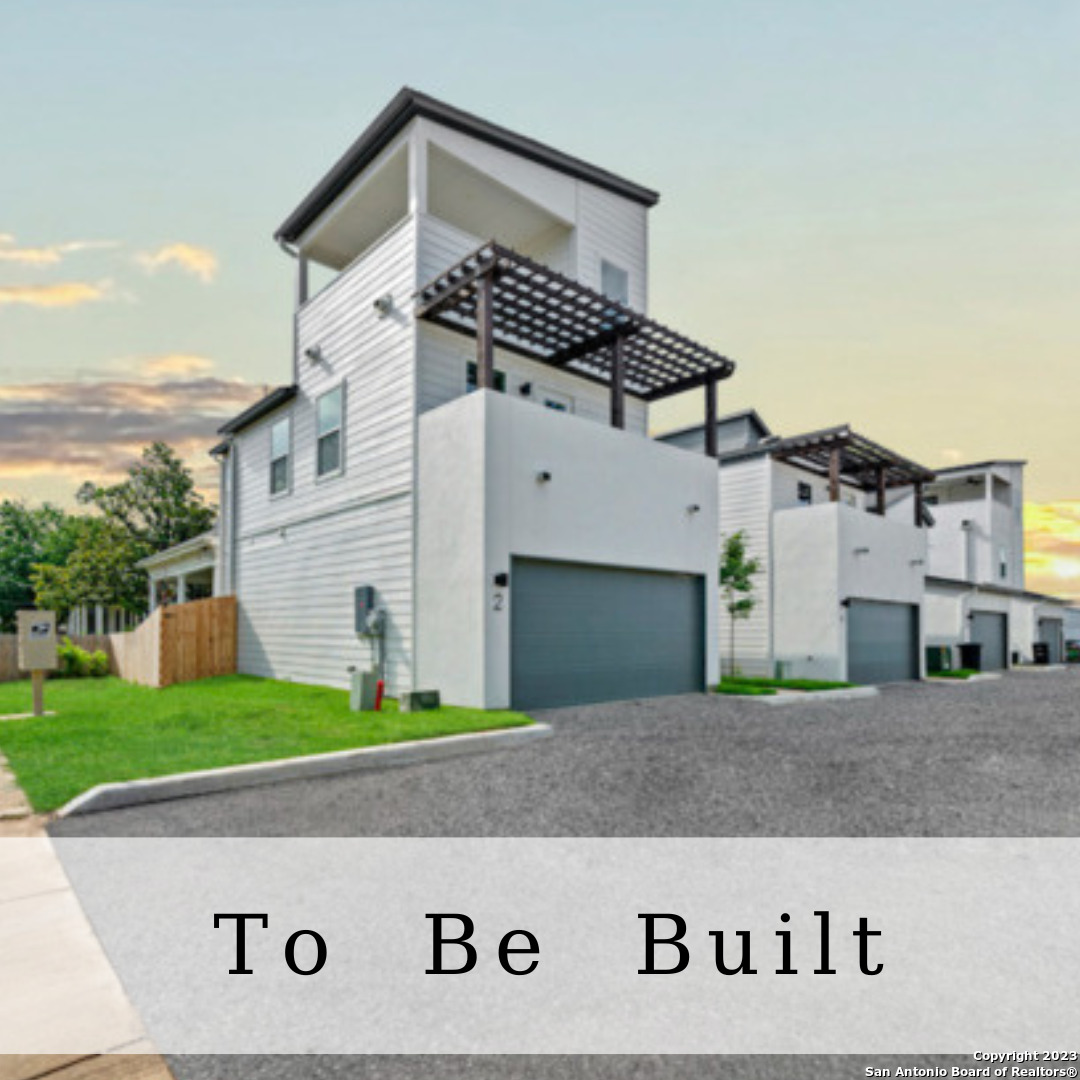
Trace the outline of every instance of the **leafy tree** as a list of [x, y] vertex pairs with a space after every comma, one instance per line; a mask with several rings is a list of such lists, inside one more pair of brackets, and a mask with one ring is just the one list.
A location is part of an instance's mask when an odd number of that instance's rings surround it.
[[727, 537], [723, 546], [719, 571], [721, 591], [724, 598], [724, 605], [730, 617], [730, 674], [735, 674], [735, 628], [737, 619], [748, 619], [757, 602], [754, 592], [754, 578], [760, 570], [760, 560], [747, 558], [745, 533], [739, 531]]
[[13, 632], [16, 627], [16, 612], [21, 608], [33, 607], [34, 589], [31, 578], [34, 565], [63, 565], [77, 542], [77, 520], [59, 508], [47, 503], [32, 509], [21, 501], [5, 500], [0, 505], [0, 632]]
[[43, 608], [66, 613], [79, 606], [100, 604], [115, 607], [138, 614], [146, 609], [146, 575], [134, 565], [151, 552], [147, 544], [132, 538], [123, 527], [107, 519], [85, 516], [77, 519], [77, 541], [63, 565], [38, 564], [31, 574], [37, 604]]
[[133, 542], [145, 546], [148, 553], [162, 550], [206, 532], [214, 523], [215, 511], [196, 490], [192, 474], [172, 448], [162, 442], [156, 442], [143, 450], [141, 460], [129, 468], [127, 480], [106, 487], [87, 481], [76, 494], [79, 503], [96, 507], [104, 518], [125, 530]]

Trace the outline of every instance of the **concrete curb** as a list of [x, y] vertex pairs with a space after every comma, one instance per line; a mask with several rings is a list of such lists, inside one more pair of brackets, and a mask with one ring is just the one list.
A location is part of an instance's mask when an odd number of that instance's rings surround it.
[[1068, 666], [1064, 664], [1048, 664], [1044, 665], [1028, 664], [1023, 664], [1014, 666], [1009, 669], [1009, 673], [1023, 673], [1042, 674], [1056, 672], [1063, 672], [1068, 670]]
[[875, 686], [860, 686], [851, 688], [817, 691], [791, 692], [785, 693], [781, 691], [774, 695], [728, 695], [736, 699], [774, 707], [778, 707], [815, 702], [867, 699], [879, 696], [879, 689]]
[[964, 686], [974, 683], [1001, 680], [1002, 674], [993, 672], [986, 672], [973, 675], [965, 679], [953, 678], [945, 678], [929, 676], [922, 681], [926, 684], [956, 686]]
[[390, 768], [429, 762], [462, 755], [514, 748], [552, 735], [551, 726], [541, 723], [534, 723], [528, 726], [439, 737], [403, 743], [390, 744], [129, 781], [98, 785], [74, 798], [55, 813], [60, 818], [263, 785], [288, 780], [334, 775], [361, 770]]

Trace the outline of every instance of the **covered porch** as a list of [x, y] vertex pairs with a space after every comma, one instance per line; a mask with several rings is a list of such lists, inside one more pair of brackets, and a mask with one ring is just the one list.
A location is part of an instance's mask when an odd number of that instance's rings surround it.
[[610, 399], [610, 427], [626, 428], [626, 400], [629, 395], [647, 403], [700, 387], [705, 397], [706, 455], [716, 457], [717, 384], [732, 375], [736, 365], [723, 355], [676, 332], [637, 311], [542, 264], [492, 241], [477, 249], [416, 292], [417, 318], [476, 339], [477, 390], [496, 389], [494, 349], [503, 349], [608, 388]]
[[888, 491], [911, 487], [914, 493], [913, 525], [920, 527], [933, 523], [924, 501], [924, 485], [936, 479], [934, 472], [853, 431], [847, 424], [779, 440], [770, 446], [770, 453], [775, 460], [784, 461], [827, 478], [829, 482], [829, 502], [840, 502], [842, 485], [855, 487], [872, 496], [871, 512], [883, 516], [888, 512]]
[[211, 531], [141, 560], [137, 566], [147, 572], [149, 580], [148, 611], [152, 612], [162, 606], [210, 598], [216, 594], [217, 536]]

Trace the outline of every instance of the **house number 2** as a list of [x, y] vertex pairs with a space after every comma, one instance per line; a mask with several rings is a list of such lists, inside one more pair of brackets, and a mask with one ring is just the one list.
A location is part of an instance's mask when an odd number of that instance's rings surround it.
[[504, 609], [505, 599], [504, 592], [498, 591], [494, 593], [493, 600], [493, 611], [500, 612]]

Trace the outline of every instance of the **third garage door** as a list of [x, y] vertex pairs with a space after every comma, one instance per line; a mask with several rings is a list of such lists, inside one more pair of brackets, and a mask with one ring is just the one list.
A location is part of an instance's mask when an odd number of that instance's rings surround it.
[[853, 683], [870, 684], [915, 679], [919, 678], [918, 637], [918, 608], [914, 605], [872, 601], [851, 600], [848, 606], [848, 680]]
[[980, 664], [983, 671], [1001, 670], [1007, 668], [1007, 616], [1003, 613], [975, 611], [971, 616], [971, 642], [981, 644]]
[[705, 687], [705, 615], [702, 577], [612, 567], [514, 558], [511, 573], [511, 697], [514, 708], [545, 707], [702, 691]]

